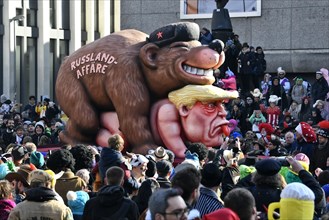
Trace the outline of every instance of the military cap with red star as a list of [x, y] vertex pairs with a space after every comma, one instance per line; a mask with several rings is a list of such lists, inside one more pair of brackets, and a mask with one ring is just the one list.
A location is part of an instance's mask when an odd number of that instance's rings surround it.
[[152, 32], [148, 38], [145, 40], [149, 43], [153, 43], [160, 47], [166, 46], [174, 42], [183, 41], [185, 41], [198, 40], [200, 31], [199, 26], [198, 24], [191, 22], [177, 22], [179, 23], [175, 23], [169, 24], [156, 30]]

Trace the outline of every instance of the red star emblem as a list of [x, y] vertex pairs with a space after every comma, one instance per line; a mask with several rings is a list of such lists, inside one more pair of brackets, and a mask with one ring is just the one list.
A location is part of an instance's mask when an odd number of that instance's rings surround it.
[[159, 32], [158, 31], [157, 36], [158, 39], [163, 38], [162, 33], [163, 35], [163, 32]]

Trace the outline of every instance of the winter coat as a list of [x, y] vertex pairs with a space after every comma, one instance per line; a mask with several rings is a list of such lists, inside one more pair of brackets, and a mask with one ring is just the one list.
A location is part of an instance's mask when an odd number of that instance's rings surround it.
[[139, 213], [138, 208], [135, 202], [128, 198], [124, 198], [124, 189], [119, 186], [114, 186], [108, 185], [101, 188], [98, 193], [96, 197], [89, 200], [86, 204], [84, 209], [83, 218], [85, 220], [113, 219], [121, 220], [122, 219], [137, 220], [139, 217]]
[[56, 180], [55, 190], [63, 199], [66, 205], [68, 203], [66, 195], [68, 191], [76, 191], [83, 190], [87, 185], [84, 180], [79, 177], [74, 175], [74, 174], [71, 170], [67, 170], [60, 178]]
[[258, 54], [259, 53], [255, 53], [255, 57], [254, 61], [252, 65], [252, 68], [253, 74], [258, 76], [263, 75], [266, 70], [266, 60], [263, 58], [265, 57], [264, 53]]
[[7, 220], [10, 212], [16, 205], [14, 201], [9, 199], [1, 199], [0, 202], [0, 220]]
[[52, 220], [73, 220], [73, 216], [70, 208], [66, 206], [62, 203], [56, 200], [56, 194], [51, 189], [44, 187], [39, 187], [37, 188], [33, 188], [26, 191], [26, 199], [22, 202], [17, 205], [11, 212], [8, 219], [10, 220], [27, 219], [32, 219], [39, 220], [43, 219]]
[[254, 197], [255, 198], [256, 206], [257, 211], [265, 213], [267, 212], [266, 208], [268, 208], [269, 204], [273, 202], [279, 202], [280, 200], [281, 189], [273, 186], [265, 185], [256, 185], [256, 186], [249, 188], [249, 189]]
[[222, 79], [222, 81], [224, 84], [223, 89], [228, 90], [237, 90], [236, 81], [236, 77], [234, 76], [232, 76], [226, 79]]
[[104, 179], [107, 169], [114, 166], [120, 166], [124, 161], [123, 155], [122, 155], [120, 151], [117, 151], [112, 149], [108, 147], [104, 147], [101, 152], [99, 164], [99, 168], [100, 174], [102, 179]]
[[237, 59], [240, 60], [240, 74], [243, 75], [248, 75], [252, 74], [252, 64], [254, 60], [254, 54], [248, 51], [244, 53], [242, 51]]
[[316, 171], [314, 170], [319, 167], [320, 168], [323, 170], [326, 170], [329, 166], [327, 166], [327, 159], [329, 159], [329, 142], [327, 142], [326, 146], [324, 146], [321, 150], [318, 145], [314, 148], [313, 157], [310, 161], [311, 161], [310, 166], [310, 171], [312, 172]]
[[327, 94], [329, 91], [329, 87], [327, 82], [322, 76], [320, 79], [316, 80], [312, 86], [312, 96], [314, 104], [317, 100], [321, 100], [325, 101]]
[[307, 90], [303, 85], [299, 85], [297, 84], [293, 86], [291, 94], [292, 100], [296, 101], [299, 105], [300, 104], [302, 103], [302, 99], [307, 96]]

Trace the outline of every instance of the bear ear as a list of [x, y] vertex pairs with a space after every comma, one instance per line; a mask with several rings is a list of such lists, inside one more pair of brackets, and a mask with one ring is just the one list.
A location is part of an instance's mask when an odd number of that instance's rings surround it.
[[152, 69], [156, 69], [157, 67], [156, 61], [159, 49], [160, 49], [158, 46], [152, 43], [148, 43], [141, 48], [139, 56], [141, 61], [142, 61], [144, 65]]

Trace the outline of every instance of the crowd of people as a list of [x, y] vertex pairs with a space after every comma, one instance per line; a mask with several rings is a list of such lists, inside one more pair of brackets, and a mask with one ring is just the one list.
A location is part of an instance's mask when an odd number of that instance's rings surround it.
[[[266, 61], [261, 47], [254, 48], [245, 43], [239, 44], [239, 36], [235, 35], [225, 43], [226, 63], [214, 73], [216, 80], [214, 85], [227, 90], [239, 90], [240, 97], [226, 102], [222, 114], [226, 115], [230, 132], [224, 142], [213, 148], [208, 148], [202, 143], [186, 142], [185, 158], [179, 164], [175, 159], [176, 155], [172, 151], [160, 146], [144, 155], [131, 153], [124, 148], [124, 140], [118, 133], [110, 137], [107, 146], [99, 146], [79, 144], [72, 146], [62, 145], [58, 137], [65, 125], [65, 121], [60, 119], [60, 108], [46, 96], [37, 104], [35, 96], [30, 96], [28, 104], [24, 107], [2, 95], [0, 113], [2, 118], [0, 143], [1, 149], [0, 172], [0, 219], [128, 219], [134, 220], [141, 219], [153, 220], [168, 219], [239, 219], [244, 220], [267, 219], [329, 219], [329, 101], [328, 70], [323, 68], [315, 72], [314, 83], [310, 83], [298, 76], [292, 80], [287, 78], [285, 70], [280, 66], [274, 76], [266, 72]], [[201, 36], [207, 45], [206, 36], [210, 34], [205, 28]], [[56, 150], [49, 150], [48, 146], [55, 146]]]

